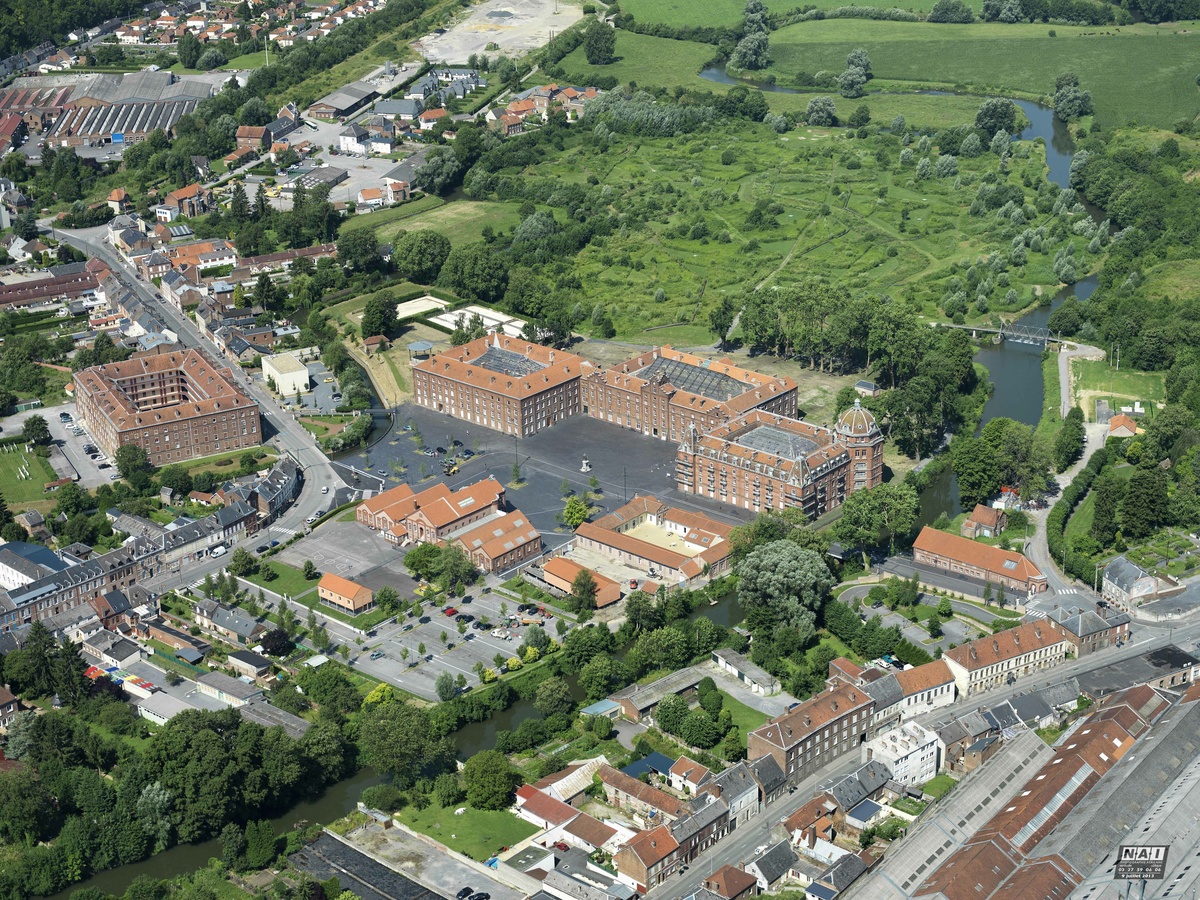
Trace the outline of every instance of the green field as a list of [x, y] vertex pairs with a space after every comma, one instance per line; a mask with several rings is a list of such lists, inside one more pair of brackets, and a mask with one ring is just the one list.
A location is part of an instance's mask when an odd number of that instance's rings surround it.
[[490, 811], [478, 810], [463, 803], [465, 813], [456, 816], [454, 808], [443, 808], [434, 801], [427, 807], [419, 811], [409, 804], [396, 814], [396, 818], [411, 828], [432, 838], [447, 847], [478, 861], [485, 861], [505, 846], [510, 847], [539, 831], [536, 827], [506, 810]]
[[769, 719], [767, 715], [740, 702], [725, 692], [721, 692], [723, 700], [723, 708], [730, 711], [734, 725], [739, 729], [739, 733], [744, 741], [749, 732], [765, 723]]
[[1111, 399], [1114, 408], [1140, 400], [1144, 405], [1162, 402], [1166, 400], [1164, 372], [1140, 372], [1124, 366], [1119, 370], [1109, 364], [1106, 359], [1091, 360], [1076, 358], [1070, 362], [1073, 398], [1082, 406], [1086, 420], [1095, 421], [1095, 403], [1097, 399]]
[[936, 776], [923, 786], [923, 791], [936, 799], [939, 799], [951, 790], [957, 782], [950, 776], [945, 774], [941, 774]]
[[481, 240], [482, 228], [490, 226], [497, 232], [514, 228], [520, 222], [519, 203], [462, 200], [448, 205], [444, 205], [416, 217], [404, 218], [377, 228], [377, 236], [381, 242], [394, 241], [402, 231], [414, 231], [426, 229], [435, 229], [449, 238], [453, 247]]
[[348, 218], [340, 226], [341, 232], [359, 228], [371, 228], [378, 229], [392, 222], [407, 219], [444, 205], [445, 201], [435, 195], [424, 195], [399, 205]]
[[286, 594], [292, 598], [297, 598], [300, 594], [316, 590], [317, 580], [308, 581], [301, 570], [273, 558], [268, 561], [273, 570], [277, 573], [278, 577], [270, 581], [265, 580], [260, 573], [248, 576], [244, 579], [278, 594]]
[[[26, 453], [21, 445], [14, 448], [5, 447], [0, 454], [0, 491], [11, 510], [15, 513], [20, 512], [23, 506], [35, 502], [52, 500], [52, 495], [45, 494], [44, 485], [58, 479], [48, 461], [31, 453]], [[19, 471], [27, 465], [30, 478], [20, 478]]]
[[1200, 33], [1194, 23], [1091, 28], [1055, 26], [1057, 37], [1050, 37], [1048, 26], [995, 24], [951, 25], [840, 19], [801, 23], [778, 30], [769, 37], [778, 84], [790, 84], [797, 72], [842, 71], [849, 51], [860, 46], [869, 52], [876, 78], [927, 84], [934, 81], [949, 86], [971, 86], [976, 93], [1030, 92], [1041, 95], [1052, 91], [1055, 77], [1063, 71], [1074, 71], [1094, 97], [1098, 120], [1109, 127], [1135, 122], [1169, 126], [1181, 117], [1194, 118], [1200, 95], [1194, 80], [1200, 45]]
[[[736, 143], [707, 131], [671, 138], [622, 138], [606, 149], [575, 140], [544, 160], [497, 174], [558, 185], [598, 182], [616, 214], [645, 222], [645, 228], [621, 231], [591, 242], [573, 260], [585, 309], [598, 302], [609, 306], [619, 337], [648, 343], [680, 338], [694, 345], [710, 342], [706, 315], [725, 293], [737, 297], [756, 286], [788, 285], [812, 274], [834, 280], [851, 290], [904, 297], [923, 317], [938, 317], [956, 265], [969, 266], [988, 253], [1006, 250], [1014, 231], [993, 217], [967, 214], [979, 181], [999, 164], [992, 154], [959, 161], [959, 178], [914, 180], [913, 168], [899, 165], [899, 143], [889, 135], [847, 140], [839, 129], [800, 128], [779, 136], [765, 126], [739, 122]], [[1056, 280], [1051, 271], [1053, 254], [1031, 252], [1026, 266], [1006, 273], [1007, 286], [998, 281], [989, 311], [973, 318], [988, 322], [1007, 310], [1001, 302], [1011, 286], [1026, 305], [1035, 286], [1050, 287]], [[1044, 160], [1037, 144], [1025, 159], [1013, 158], [1010, 184], [1041, 182]], [[760, 200], [779, 205], [773, 223], [755, 224], [747, 216]], [[1047, 220], [1037, 215], [1033, 227]]]
[[[732, 87], [700, 77], [699, 72], [716, 54], [716, 46], [618, 31], [616, 46], [617, 62], [603, 66], [592, 66], [587, 63], [583, 48], [578, 48], [564, 58], [561, 64], [575, 83], [588, 83], [604, 76], [616, 77], [621, 84], [633, 83], [646, 86], [672, 87], [679, 85], [695, 90], [725, 93]], [[904, 115], [910, 124], [941, 128], [973, 121], [980, 101], [976, 96], [934, 96], [909, 93], [874, 94], [862, 100], [849, 100], [827, 90], [813, 93], [767, 92], [765, 96], [772, 111], [802, 113], [811, 98], [819, 93], [832, 95], [837, 104], [839, 116], [848, 117], [859, 104], [866, 102], [878, 120], [889, 122], [897, 115]], [[779, 76], [781, 85], [795, 76], [793, 71]], [[838, 70], [844, 67], [844, 50]]]
[[[659, 23], [675, 26], [737, 26], [741, 23], [744, 7], [742, 0], [623, 0], [620, 7], [641, 23]], [[803, 4], [793, 0], [764, 0], [764, 5], [773, 14], [785, 13], [798, 8], [809, 7], [827, 10], [849, 5], [845, 0], [807, 0]], [[926, 12], [933, 8], [934, 0], [905, 0], [901, 2], [889, 2], [885, 0], [866, 0], [856, 5], [886, 8], [897, 8], [917, 12]]]

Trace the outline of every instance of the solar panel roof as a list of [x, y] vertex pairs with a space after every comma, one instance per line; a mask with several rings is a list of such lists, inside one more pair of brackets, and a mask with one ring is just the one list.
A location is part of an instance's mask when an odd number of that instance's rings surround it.
[[467, 361], [472, 365], [478, 366], [491, 371], [514, 377], [526, 377], [539, 371], [546, 366], [541, 363], [514, 352], [494, 347], [488, 347], [484, 354], [477, 359]]

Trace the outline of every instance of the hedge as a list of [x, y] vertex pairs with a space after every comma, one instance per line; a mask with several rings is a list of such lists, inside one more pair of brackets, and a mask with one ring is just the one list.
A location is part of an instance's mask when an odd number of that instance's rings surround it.
[[1089, 491], [1094, 480], [1107, 463], [1107, 449], [1102, 447], [1093, 453], [1088, 462], [1065, 490], [1062, 496], [1053, 506], [1046, 522], [1048, 548], [1053, 559], [1062, 562], [1065, 573], [1085, 582], [1090, 582], [1094, 577], [1094, 563], [1089, 555], [1068, 550], [1066, 546], [1065, 531], [1071, 515]]

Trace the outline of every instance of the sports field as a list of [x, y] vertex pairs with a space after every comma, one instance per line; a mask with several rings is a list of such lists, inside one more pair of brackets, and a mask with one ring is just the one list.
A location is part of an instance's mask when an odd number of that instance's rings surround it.
[[1094, 97], [1098, 121], [1110, 128], [1132, 122], [1170, 126], [1180, 117], [1194, 115], [1200, 96], [1195, 80], [1200, 52], [1200, 33], [1196, 23], [1087, 28], [1055, 26], [1056, 37], [1049, 37], [1049, 26], [992, 24], [950, 25], [841, 19], [810, 22], [789, 26], [771, 34], [772, 70], [781, 86], [793, 81], [797, 72], [842, 71], [848, 52], [860, 46], [869, 52], [877, 79], [969, 86], [979, 93], [1030, 92], [1040, 94], [1051, 92], [1056, 75], [1073, 70]]
[[[0, 452], [0, 491], [12, 512], [16, 513], [22, 511], [28, 504], [51, 499], [53, 495], [47, 495], [44, 491], [45, 484], [56, 480], [57, 476], [47, 461], [18, 447], [15, 451], [3, 448], [4, 452]], [[18, 474], [23, 466], [28, 466], [29, 478], [23, 478]]]

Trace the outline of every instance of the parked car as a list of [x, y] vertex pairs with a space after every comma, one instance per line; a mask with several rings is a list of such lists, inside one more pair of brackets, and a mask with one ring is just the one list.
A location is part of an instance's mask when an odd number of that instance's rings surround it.
[[466, 900], [475, 890], [471, 887], [465, 887], [459, 891], [456, 896], [456, 900]]
[[489, 893], [482, 892], [471, 895], [467, 900], [491, 900]]
[[265, 544], [259, 546], [255, 548], [255, 552], [260, 554], [268, 552], [269, 546]]
[[375, 651], [371, 653], [369, 658], [372, 660], [377, 660], [382, 658], [386, 655], [381, 651]]
[[111, 468], [111, 465], [107, 463], [99, 463], [97, 467], [98, 469], [103, 470]]
[[414, 629], [414, 625], [411, 623], [406, 623], [402, 628], [402, 633], [408, 632]]
[[444, 614], [448, 617], [452, 617], [458, 615], [458, 611], [455, 607], [451, 606], [444, 609]]
[[473, 451], [467, 448], [460, 449], [460, 454], [464, 459], [468, 459], [472, 458], [475, 454]]
[[434, 455], [440, 455], [438, 456], [444, 455], [447, 453], [446, 449], [443, 447], [437, 447]]
[[474, 621], [475, 617], [471, 614], [460, 614], [455, 617], [457, 622], [470, 623]]
[[321, 490], [322, 494], [328, 494], [329, 490], [328, 486], [323, 486]]

